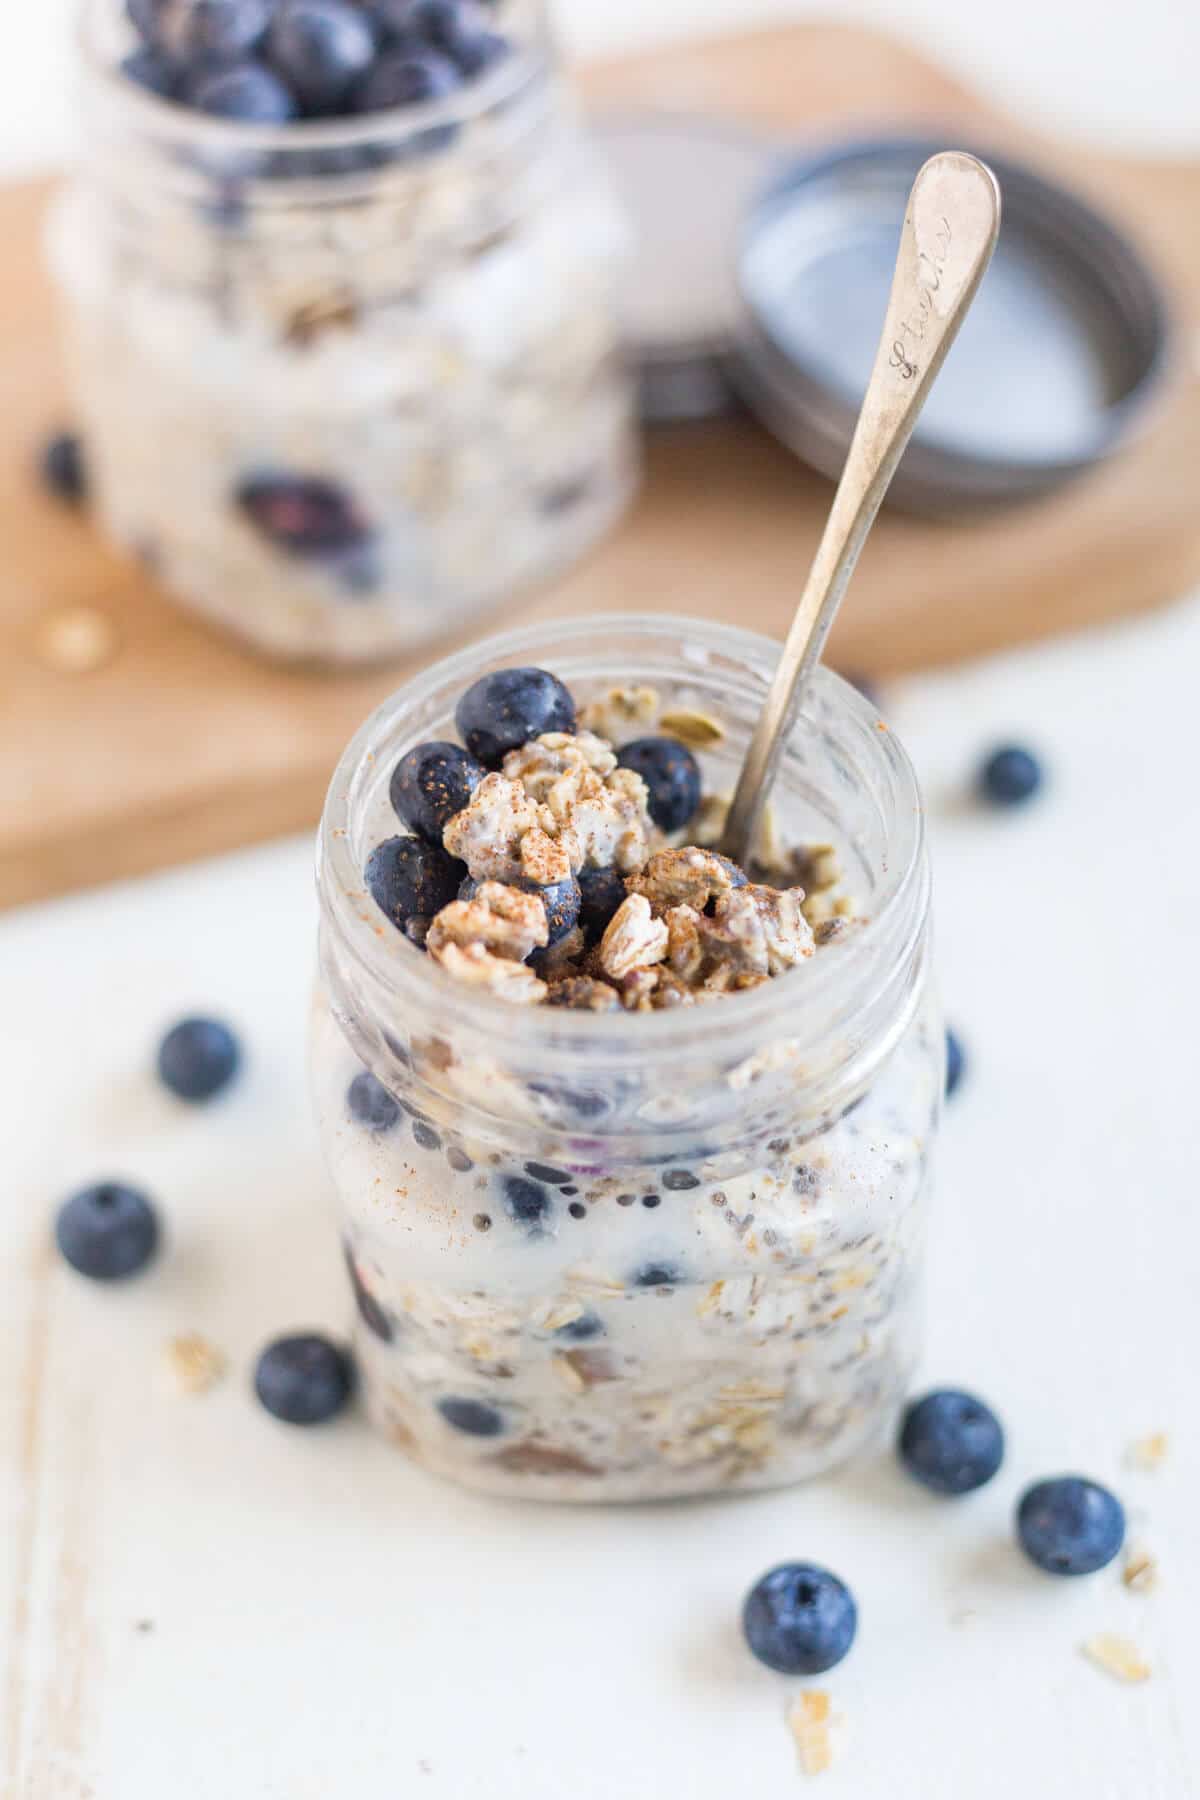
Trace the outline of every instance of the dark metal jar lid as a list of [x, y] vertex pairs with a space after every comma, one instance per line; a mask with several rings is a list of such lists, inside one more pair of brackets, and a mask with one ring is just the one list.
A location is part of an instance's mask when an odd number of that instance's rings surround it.
[[[1136, 251], [1107, 221], [1074, 195], [1020, 164], [977, 150], [998, 175], [1003, 195], [1002, 232], [991, 268], [934, 390], [893, 483], [891, 498], [914, 511], [947, 513], [1039, 495], [1104, 458], [1127, 436], [1164, 366], [1168, 339], [1167, 309], [1160, 287]], [[909, 188], [922, 162], [944, 143], [900, 139], [859, 143], [782, 166], [743, 219], [735, 266], [742, 304], [732, 375], [749, 406], [804, 459], [831, 477], [839, 475], [875, 353]]]
[[734, 343], [739, 311], [733, 254], [748, 210], [774, 165], [775, 147], [732, 124], [691, 114], [639, 109], [605, 114], [593, 121], [592, 130], [607, 161], [634, 238], [634, 258], [621, 300], [621, 336], [640, 377], [642, 416], [650, 421], [699, 418], [722, 413], [737, 403], [724, 368]]

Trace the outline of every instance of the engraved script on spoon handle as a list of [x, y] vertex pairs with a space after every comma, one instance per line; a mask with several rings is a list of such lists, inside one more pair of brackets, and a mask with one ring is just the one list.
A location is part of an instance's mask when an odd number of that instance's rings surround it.
[[943, 152], [929, 159], [919, 171], [910, 194], [881, 341], [831, 511], [746, 758], [727, 821], [723, 849], [744, 865], [807, 678], [819, 657], [860, 552], [929, 391], [991, 259], [999, 229], [1000, 193], [993, 173], [965, 152]]

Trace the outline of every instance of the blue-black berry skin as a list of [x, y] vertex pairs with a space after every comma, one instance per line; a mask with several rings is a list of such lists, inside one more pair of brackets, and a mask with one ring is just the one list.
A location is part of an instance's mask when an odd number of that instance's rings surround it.
[[576, 719], [574, 701], [563, 683], [550, 672], [534, 667], [498, 669], [480, 678], [463, 695], [456, 710], [456, 723], [460, 734], [472, 754], [488, 769], [497, 769], [508, 752], [547, 732], [575, 733]]
[[984, 1403], [967, 1393], [955, 1390], [935, 1390], [912, 1403], [904, 1413], [898, 1443], [899, 1457], [910, 1474], [934, 1492], [948, 1496], [964, 1495], [985, 1485], [998, 1472], [1004, 1457], [1004, 1434], [998, 1419]]
[[294, 97], [275, 73], [258, 63], [247, 61], [227, 66], [205, 67], [184, 85], [183, 97], [194, 110], [240, 123], [269, 126], [286, 124], [297, 116], [298, 108]]
[[45, 487], [58, 498], [72, 505], [80, 504], [87, 496], [87, 479], [82, 444], [78, 435], [70, 432], [56, 433], [46, 444], [41, 455], [41, 472]]
[[56, 1242], [63, 1257], [78, 1273], [95, 1280], [117, 1280], [136, 1274], [151, 1260], [159, 1242], [159, 1228], [155, 1208], [144, 1193], [125, 1184], [109, 1181], [85, 1188], [68, 1199], [58, 1212], [55, 1229]]
[[243, 478], [234, 492], [235, 503], [253, 527], [283, 553], [301, 558], [320, 560], [366, 549], [373, 536], [372, 529], [349, 495], [336, 484], [319, 477], [265, 472]]
[[674, 1265], [664, 1262], [651, 1262], [640, 1267], [633, 1276], [633, 1285], [643, 1288], [675, 1287], [682, 1279], [680, 1272]]
[[157, 7], [149, 6], [143, 9], [150, 20], [152, 40], [178, 62], [222, 60], [229, 61], [246, 56], [262, 40], [272, 16], [273, 0], [162, 0]]
[[155, 38], [159, 17], [164, 9], [165, 0], [126, 0], [126, 11], [131, 22], [141, 37], [149, 43]]
[[391, 1343], [395, 1336], [395, 1327], [389, 1316], [379, 1304], [364, 1283], [349, 1245], [343, 1245], [344, 1257], [358, 1313], [367, 1329], [382, 1342]]
[[400, 759], [393, 772], [390, 785], [390, 799], [396, 814], [419, 836], [440, 846], [447, 821], [467, 806], [485, 771], [481, 764], [458, 744], [436, 740], [417, 745]]
[[485, 1438], [500, 1436], [504, 1429], [504, 1416], [495, 1408], [483, 1402], [467, 1398], [448, 1397], [438, 1402], [438, 1410], [449, 1425], [465, 1434]]
[[615, 867], [610, 866], [597, 869], [587, 868], [581, 870], [578, 875], [581, 898], [579, 923], [589, 944], [597, 942], [615, 913], [626, 897], [625, 879]]
[[157, 1057], [157, 1070], [162, 1083], [178, 1097], [193, 1103], [202, 1103], [214, 1097], [233, 1081], [241, 1062], [240, 1044], [232, 1030], [220, 1020], [203, 1017], [191, 1017], [181, 1021], [169, 1030], [160, 1044]]
[[[354, 89], [352, 98], [355, 111], [369, 114], [431, 103], [447, 97], [461, 85], [462, 77], [454, 61], [431, 48], [403, 48], [380, 55]], [[453, 136], [453, 127], [426, 134], [431, 150]]]
[[503, 1181], [504, 1206], [509, 1218], [535, 1235], [540, 1235], [550, 1223], [554, 1208], [552, 1197], [543, 1184], [522, 1176], [510, 1176]]
[[743, 1609], [743, 1630], [749, 1647], [757, 1659], [775, 1671], [792, 1676], [812, 1676], [825, 1672], [841, 1662], [853, 1644], [857, 1626], [857, 1609], [850, 1591], [841, 1580], [826, 1569], [803, 1563], [786, 1563], [773, 1568], [758, 1581], [747, 1596]]
[[377, 46], [368, 14], [347, 0], [283, 0], [268, 30], [264, 54], [270, 65], [297, 98], [306, 116], [331, 115], [343, 110], [352, 87], [369, 70]]
[[701, 799], [701, 773], [695, 757], [687, 746], [673, 738], [653, 736], [636, 739], [622, 747], [618, 754], [618, 764], [637, 773], [645, 781], [648, 793], [650, 818], [663, 831], [674, 831], [686, 825], [696, 812]]
[[1018, 1504], [1016, 1519], [1018, 1540], [1032, 1562], [1050, 1574], [1076, 1576], [1097, 1572], [1113, 1561], [1122, 1548], [1125, 1534], [1125, 1512], [1119, 1500], [1106, 1488], [1080, 1476], [1064, 1476], [1040, 1481], [1026, 1490]]
[[987, 801], [997, 806], [1008, 807], [1024, 804], [1036, 795], [1043, 783], [1043, 771], [1037, 758], [1028, 750], [1018, 745], [1001, 746], [991, 753], [982, 766], [979, 778], [980, 792]]
[[961, 1041], [953, 1031], [947, 1029], [945, 1036], [946, 1042], [946, 1066], [945, 1093], [947, 1098], [951, 1097], [959, 1087], [965, 1073], [966, 1063], [965, 1054]]
[[353, 1366], [345, 1350], [320, 1334], [304, 1333], [281, 1337], [268, 1344], [257, 1361], [254, 1380], [256, 1394], [267, 1411], [285, 1423], [307, 1426], [323, 1423], [337, 1415], [347, 1405], [353, 1386]]
[[384, 841], [372, 851], [365, 869], [366, 884], [374, 899], [394, 925], [401, 929], [410, 920], [430, 917], [455, 899], [462, 879], [462, 866], [437, 846], [415, 836], [397, 836]]
[[370, 1071], [362, 1070], [352, 1080], [347, 1091], [347, 1104], [353, 1118], [379, 1136], [392, 1130], [399, 1121], [401, 1110], [398, 1102]]
[[152, 45], [146, 44], [138, 47], [122, 60], [120, 67], [125, 77], [160, 98], [175, 99], [179, 86], [179, 78], [175, 65]]
[[581, 905], [581, 892], [579, 882], [572, 876], [563, 881], [545, 887], [524, 879], [519, 885], [530, 892], [535, 893], [542, 899], [546, 912], [548, 931], [548, 946], [556, 943], [573, 929], [579, 920]]

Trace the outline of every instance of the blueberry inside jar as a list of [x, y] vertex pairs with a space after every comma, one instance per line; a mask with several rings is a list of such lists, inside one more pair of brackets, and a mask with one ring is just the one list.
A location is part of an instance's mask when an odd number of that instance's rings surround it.
[[616, 353], [615, 300], [628, 245], [601, 163], [579, 127], [538, 0], [87, 0], [81, 32], [83, 155], [49, 225], [69, 368], [103, 528], [129, 550], [153, 541], [165, 589], [188, 608], [281, 658], [338, 664], [391, 657], [456, 630], [512, 591], [566, 567], [619, 518], [637, 478], [630, 385]]
[[[320, 972], [313, 1012], [312, 1069], [320, 1135], [354, 1277], [362, 1392], [375, 1425], [424, 1466], [478, 1489], [558, 1500], [623, 1501], [781, 1485], [814, 1476], [893, 1432], [918, 1348], [925, 1221], [943, 1081], [943, 1030], [928, 968], [928, 879], [919, 796], [904, 750], [848, 684], [820, 671], [796, 726], [759, 840], [745, 869], [719, 854], [721, 823], [778, 648], [755, 635], [704, 623], [613, 617], [510, 634], [435, 666], [384, 704], [349, 746], [329, 791], [319, 846]], [[434, 847], [447, 861], [435, 912], [423, 885], [405, 899], [422, 925], [383, 910], [363, 875], [381, 846], [405, 831], [396, 803], [429, 825], [396, 768], [450, 767], [457, 718], [507, 744], [472, 769]], [[621, 750], [660, 737], [689, 750], [690, 816], [667, 828], [654, 822], [654, 791]], [[606, 918], [576, 924], [552, 942], [555, 884], [604, 890]], [[364, 1069], [395, 1099], [400, 1125], [383, 1133], [356, 1115], [346, 1096]], [[633, 761], [679, 785], [673, 753], [640, 750]], [[363, 1324], [362, 1293], [395, 1326], [386, 1340]]]

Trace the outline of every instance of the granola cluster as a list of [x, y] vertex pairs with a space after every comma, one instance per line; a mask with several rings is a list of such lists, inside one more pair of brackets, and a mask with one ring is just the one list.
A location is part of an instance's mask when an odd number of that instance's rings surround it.
[[[433, 920], [425, 944], [431, 956], [454, 977], [521, 1004], [548, 1004], [575, 1010], [658, 1010], [700, 1002], [760, 985], [804, 963], [832, 934], [839, 874], [836, 854], [826, 846], [808, 847], [766, 870], [756, 858], [751, 873], [776, 877], [755, 881], [712, 846], [726, 803], [706, 800], [701, 807], [706, 844], [669, 845], [652, 820], [646, 782], [631, 769], [620, 766], [611, 741], [594, 730], [546, 732], [507, 752], [444, 827], [443, 848], [466, 865], [475, 892], [444, 907]], [[588, 878], [588, 871], [614, 876], [625, 894], [599, 930], [577, 926], [551, 939], [538, 891]], [[628, 716], [640, 715], [640, 689], [620, 696]]]

